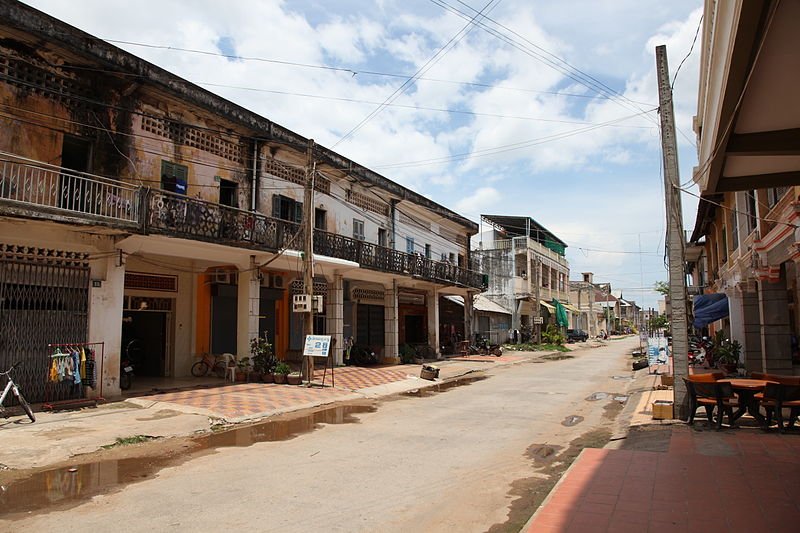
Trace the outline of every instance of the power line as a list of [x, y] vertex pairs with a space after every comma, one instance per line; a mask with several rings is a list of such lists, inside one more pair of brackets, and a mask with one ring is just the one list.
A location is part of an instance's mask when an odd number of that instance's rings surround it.
[[384, 102], [375, 109], [332, 145], [332, 149], [356, 133], [359, 129], [383, 110], [387, 103], [391, 103], [408, 89], [417, 79], [431, 68], [473, 29], [476, 19], [483, 16], [483, 12], [490, 8], [494, 4], [502, 0], [490, 0], [487, 4], [469, 20], [467, 24], [443, 46], [424, 64], [409, 78], [391, 94], [386, 98]]
[[701, 15], [690, 49], [686, 55], [681, 61], [675, 72], [670, 88], [673, 89], [679, 73], [681, 68], [686, 60], [690, 57], [695, 46], [700, 29], [701, 28], [704, 15]]

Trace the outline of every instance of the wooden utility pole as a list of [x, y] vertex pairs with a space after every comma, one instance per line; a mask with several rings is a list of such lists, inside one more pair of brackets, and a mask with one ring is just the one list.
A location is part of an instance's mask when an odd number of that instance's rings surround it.
[[664, 182], [667, 229], [666, 241], [668, 248], [669, 280], [669, 293], [672, 306], [670, 322], [674, 376], [674, 398], [675, 416], [683, 420], [688, 419], [688, 397], [682, 377], [688, 377], [688, 333], [684, 246], [685, 240], [683, 228], [677, 146], [675, 130], [673, 103], [668, 69], [666, 45], [656, 46], [656, 58], [659, 93], [659, 104], [664, 173]]
[[[304, 315], [304, 335], [314, 335], [314, 307], [313, 298], [314, 294], [313, 285], [314, 274], [313, 255], [314, 211], [314, 188], [315, 166], [313, 155], [314, 141], [309, 139], [307, 149], [307, 155], [303, 213], [302, 229], [304, 233], [303, 261], [304, 271], [304, 292], [311, 303], [310, 311]], [[313, 378], [314, 367], [313, 356], [303, 357], [303, 377], [310, 385]]]

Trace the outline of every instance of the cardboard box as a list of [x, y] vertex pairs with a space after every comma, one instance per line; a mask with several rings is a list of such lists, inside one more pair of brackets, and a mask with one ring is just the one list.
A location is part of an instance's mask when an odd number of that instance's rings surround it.
[[653, 419], [661, 420], [664, 419], [673, 419], [673, 401], [669, 400], [655, 400], [652, 405]]
[[674, 376], [670, 374], [663, 374], [660, 376], [661, 380], [661, 385], [664, 386], [674, 386]]

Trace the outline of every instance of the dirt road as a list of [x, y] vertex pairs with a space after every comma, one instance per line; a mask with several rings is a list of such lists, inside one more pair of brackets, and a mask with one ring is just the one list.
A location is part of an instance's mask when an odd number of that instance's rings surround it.
[[[157, 475], [67, 509], [54, 507], [0, 518], [0, 530], [43, 531], [208, 531], [223, 528], [233, 531], [307, 531], [317, 529], [351, 531], [517, 531], [580, 446], [602, 446], [612, 432], [613, 419], [621, 409], [621, 399], [630, 383], [629, 352], [638, 341], [631, 338], [612, 342], [601, 348], [573, 351], [570, 359], [519, 364], [487, 372], [487, 378], [438, 393], [415, 395], [376, 403], [374, 412], [357, 413], [357, 423], [332, 424], [285, 440], [234, 447], [224, 447], [158, 471]], [[219, 442], [247, 444], [245, 433], [226, 437]], [[96, 475], [115, 477], [107, 470]], [[130, 476], [130, 464], [124, 474]]]

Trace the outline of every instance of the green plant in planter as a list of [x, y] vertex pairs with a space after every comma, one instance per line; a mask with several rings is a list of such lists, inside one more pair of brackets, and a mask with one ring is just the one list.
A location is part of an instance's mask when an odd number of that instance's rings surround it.
[[274, 382], [278, 384], [286, 383], [287, 379], [287, 375], [292, 371], [289, 365], [283, 362], [281, 362], [276, 365], [274, 372]]
[[277, 364], [277, 359], [272, 350], [272, 344], [268, 342], [266, 335], [263, 337], [257, 337], [251, 340], [251, 345], [252, 363], [256, 372], [264, 374], [265, 373], [273, 373]]
[[721, 364], [734, 366], [738, 366], [741, 353], [742, 345], [737, 340], [723, 339], [721, 337], [720, 332], [715, 339], [714, 355]]
[[416, 351], [410, 344], [405, 344], [400, 347], [400, 357], [402, 364], [409, 364], [413, 363], [416, 356]]
[[554, 324], [548, 324], [548, 325], [544, 333], [542, 333], [542, 338], [543, 342], [550, 344], [559, 345], [557, 346], [563, 345], [565, 341], [565, 337], [560, 328]]

